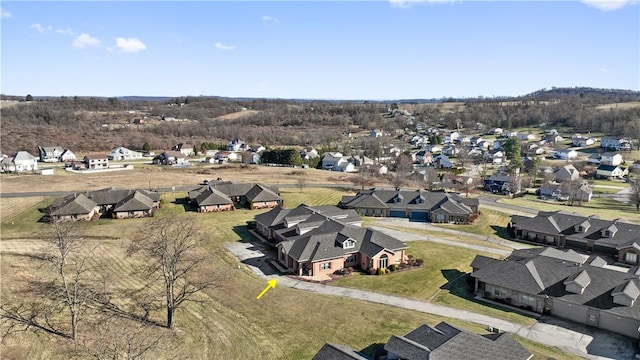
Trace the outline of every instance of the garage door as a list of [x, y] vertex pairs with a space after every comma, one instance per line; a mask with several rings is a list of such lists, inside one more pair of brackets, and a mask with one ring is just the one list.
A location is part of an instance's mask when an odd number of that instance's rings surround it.
[[403, 218], [406, 216], [406, 212], [403, 210], [391, 210], [390, 213], [390, 217]]
[[428, 213], [426, 212], [415, 212], [415, 211], [411, 213], [411, 217], [410, 219], [411, 221], [422, 222], [426, 222], [428, 219]]

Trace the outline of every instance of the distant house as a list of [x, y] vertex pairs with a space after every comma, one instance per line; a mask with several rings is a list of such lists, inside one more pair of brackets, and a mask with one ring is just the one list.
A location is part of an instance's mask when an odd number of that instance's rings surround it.
[[570, 200], [582, 202], [587, 202], [591, 201], [593, 194], [592, 188], [586, 184], [575, 184], [551, 182], [547, 182], [540, 187], [539, 192], [540, 195], [559, 200]]
[[448, 168], [452, 168], [453, 164], [449, 158], [445, 155], [437, 155], [433, 157], [433, 166], [439, 169]]
[[57, 199], [49, 206], [43, 210], [49, 221], [61, 222], [72, 221], [90, 221], [98, 214], [99, 206], [92, 200], [83, 194], [74, 194], [61, 198]]
[[245, 143], [245, 142], [237, 138], [232, 140], [228, 143], [226, 150], [232, 152], [240, 152], [245, 151], [249, 149], [249, 145]]
[[388, 173], [388, 168], [386, 165], [380, 164], [364, 164], [366, 165], [362, 165], [359, 169], [359, 171], [363, 171], [368, 172], [372, 174], [384, 175]]
[[61, 156], [65, 150], [63, 147], [59, 146], [44, 147], [38, 146], [39, 153], [39, 157], [41, 162], [57, 162], [61, 161]]
[[116, 161], [129, 160], [142, 159], [143, 155], [141, 152], [134, 151], [123, 147], [118, 147], [111, 150], [107, 155], [109, 161]]
[[524, 141], [528, 141], [535, 140], [536, 138], [536, 136], [532, 134], [522, 133], [518, 133], [517, 136], [519, 140]]
[[293, 209], [278, 207], [255, 217], [257, 232], [267, 240], [276, 244], [278, 262], [290, 272], [300, 275], [316, 276], [326, 274], [332, 274], [336, 271], [350, 267], [358, 267], [364, 270], [384, 268], [406, 261], [405, 251], [407, 248], [406, 244], [395, 238], [373, 229], [359, 227], [361, 220], [354, 210], [343, 210], [333, 206], [310, 207], [303, 204]]
[[383, 136], [383, 131], [381, 130], [372, 130], [370, 133], [370, 137], [374, 138], [378, 138]]
[[623, 163], [623, 157], [620, 153], [616, 152], [608, 152], [601, 154], [600, 163], [600, 164], [607, 165], [611, 165], [615, 166], [620, 165]]
[[487, 134], [490, 135], [502, 135], [503, 133], [503, 129], [501, 128], [493, 128], [489, 130]]
[[76, 154], [72, 151], [69, 149], [65, 149], [62, 153], [60, 157], [60, 161], [67, 162], [75, 161], [76, 159]]
[[433, 156], [430, 152], [423, 150], [416, 152], [415, 155], [415, 162], [422, 165], [430, 165], [433, 161]]
[[192, 156], [196, 155], [194, 146], [191, 144], [189, 144], [180, 143], [172, 147], [172, 151], [177, 151], [181, 153], [186, 157]]
[[105, 169], [109, 167], [109, 161], [107, 155], [88, 155], [84, 156], [83, 161], [85, 169]]
[[318, 158], [320, 156], [315, 148], [311, 147], [305, 147], [300, 151], [300, 155], [301, 159], [306, 160], [310, 160]]
[[594, 139], [589, 137], [585, 137], [580, 134], [574, 134], [572, 137], [572, 146], [579, 147], [583, 147], [592, 145], [596, 142], [595, 141]]
[[260, 162], [260, 154], [251, 150], [247, 150], [241, 154], [242, 162], [242, 163], [247, 164], [259, 164]]
[[[404, 359], [409, 360], [425, 360], [430, 359], [439, 360], [480, 359], [529, 360], [534, 356], [507, 333], [492, 333], [480, 335], [463, 330], [445, 322], [440, 322], [434, 327], [427, 325], [422, 325], [403, 336], [392, 335], [383, 348], [387, 354], [385, 359], [390, 360]], [[332, 344], [325, 344], [313, 359], [318, 360], [355, 360], [368, 359], [347, 346]]]
[[618, 151], [625, 150], [631, 150], [631, 142], [625, 138], [617, 137], [603, 137], [601, 140], [601, 148], [605, 149]]
[[578, 170], [571, 164], [564, 166], [557, 171], [555, 173], [555, 181], [559, 183], [562, 182], [567, 181], [571, 181], [579, 179], [580, 177]]
[[160, 154], [154, 157], [152, 161], [154, 164], [167, 165], [179, 165], [187, 163], [186, 156], [182, 152], [178, 151], [165, 151]]
[[339, 206], [349, 209], [354, 209], [361, 215], [370, 216], [408, 218], [412, 221], [447, 223], [471, 223], [478, 214], [478, 200], [474, 198], [463, 198], [451, 193], [403, 190], [383, 190], [374, 188], [369, 190], [360, 191], [354, 196], [343, 196]]
[[460, 149], [454, 145], [448, 145], [444, 147], [442, 151], [442, 154], [448, 156], [455, 156], [459, 154], [460, 153]]
[[0, 165], [2, 171], [12, 172], [16, 172], [35, 171], [38, 169], [38, 158], [37, 158], [26, 151], [19, 151], [11, 157], [4, 157], [1, 162]]
[[337, 171], [344, 172], [353, 172], [357, 169], [354, 164], [348, 161], [348, 158], [343, 156], [342, 153], [338, 152], [333, 153], [329, 152], [324, 154], [322, 161], [322, 169], [327, 170]]
[[444, 188], [461, 191], [462, 190], [470, 189], [473, 187], [474, 181], [472, 177], [468, 176], [459, 176], [447, 173], [442, 176], [442, 181], [441, 179], [440, 185]]
[[510, 175], [501, 171], [497, 171], [490, 176], [483, 179], [483, 186], [485, 190], [495, 193], [507, 193], [516, 191], [514, 192], [518, 192], [521, 187], [521, 179], [516, 176]]
[[599, 165], [596, 171], [596, 177], [603, 179], [620, 179], [628, 175], [628, 169], [624, 167], [609, 165]]
[[495, 164], [501, 164], [506, 161], [505, 160], [505, 156], [503, 152], [501, 151], [495, 151], [486, 154], [487, 162], [489, 162]]
[[561, 318], [628, 336], [637, 340], [639, 336], [640, 318], [640, 277], [637, 267], [622, 271], [611, 269], [603, 259], [580, 254], [571, 250], [563, 251], [552, 248], [533, 248], [513, 251], [507, 259], [494, 259], [479, 255], [475, 257], [471, 264], [473, 270], [471, 277], [474, 281], [474, 291], [483, 298], [504, 303], [539, 313], [545, 313]]
[[349, 157], [346, 159], [356, 167], [360, 167], [364, 165], [373, 165], [374, 161], [371, 159], [363, 155], [354, 155]]
[[578, 154], [576, 150], [570, 149], [556, 149], [551, 152], [551, 157], [555, 159], [566, 160], [572, 160], [576, 158], [577, 158]]
[[189, 192], [188, 197], [191, 203], [196, 207], [198, 212], [210, 212], [231, 211], [235, 209], [234, 203], [227, 195], [212, 187], [206, 186]]

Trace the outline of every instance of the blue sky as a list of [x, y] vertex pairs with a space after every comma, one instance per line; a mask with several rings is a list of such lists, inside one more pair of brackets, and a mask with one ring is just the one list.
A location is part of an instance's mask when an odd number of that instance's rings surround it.
[[542, 88], [578, 86], [640, 90], [640, 7], [637, 0], [571, 1], [393, 1], [293, 2], [233, 2], [211, 1], [185, 2], [23, 2], [1, 1], [1, 93], [14, 95], [55, 96], [166, 96], [203, 95], [215, 96], [344, 99], [393, 99], [522, 95]]

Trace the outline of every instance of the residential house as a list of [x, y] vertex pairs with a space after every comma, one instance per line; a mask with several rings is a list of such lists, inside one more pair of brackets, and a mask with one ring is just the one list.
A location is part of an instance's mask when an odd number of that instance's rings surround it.
[[555, 129], [545, 129], [544, 133], [545, 137], [547, 135], [555, 136], [559, 134], [557, 130]]
[[445, 137], [443, 141], [446, 144], [451, 144], [455, 143], [459, 139], [461, 135], [459, 132], [455, 131], [445, 135]]
[[594, 215], [588, 217], [572, 213], [572, 214], [561, 211], [545, 212], [540, 211], [535, 217], [529, 217], [513, 215], [508, 228], [515, 239], [520, 239], [544, 245], [596, 253], [613, 257], [619, 262], [630, 265], [640, 265], [638, 261], [640, 254], [640, 225], [624, 222], [618, 219], [614, 220], [607, 220], [601, 219]]
[[600, 163], [600, 164], [617, 166], [622, 164], [624, 160], [622, 155], [620, 153], [614, 152], [608, 152], [601, 154]]
[[141, 152], [134, 151], [123, 147], [118, 147], [111, 150], [107, 155], [109, 161], [133, 160], [138, 159], [142, 159], [143, 155]]
[[606, 149], [618, 151], [625, 150], [631, 150], [631, 142], [625, 138], [617, 137], [603, 137], [601, 140], [601, 148]]
[[154, 157], [152, 161], [154, 164], [167, 165], [180, 165], [188, 163], [186, 157], [182, 152], [178, 151], [170, 150], [172, 151], [165, 151], [158, 155]]
[[632, 165], [630, 169], [630, 171], [635, 172], [640, 172], [640, 160], [635, 160]]
[[478, 214], [478, 206], [479, 202], [477, 198], [464, 198], [452, 193], [404, 190], [384, 190], [375, 188], [358, 192], [355, 196], [343, 196], [339, 206], [349, 209], [355, 209], [360, 215], [369, 216], [407, 218], [413, 221], [447, 223], [471, 223]]
[[172, 151], [177, 151], [181, 153], [186, 157], [192, 156], [196, 155], [194, 146], [191, 144], [180, 143], [174, 146], [173, 145]]
[[372, 174], [384, 175], [388, 173], [388, 171], [389, 171], [387, 166], [382, 164], [364, 164], [366, 165], [362, 165], [359, 169], [359, 171], [364, 171], [369, 173]]
[[370, 135], [370, 137], [374, 138], [378, 138], [383, 136], [383, 131], [381, 130], [371, 130]]
[[59, 162], [62, 154], [65, 150], [63, 147], [59, 146], [43, 147], [39, 146], [38, 148], [39, 154], [39, 158], [41, 162]]
[[442, 154], [448, 156], [455, 156], [459, 154], [460, 153], [460, 149], [454, 145], [448, 145], [444, 147], [442, 151]]
[[439, 169], [448, 168], [452, 168], [453, 164], [451, 160], [445, 155], [441, 154], [442, 155], [438, 155], [434, 156], [432, 162], [433, 166]]
[[481, 140], [477, 142], [475, 146], [476, 147], [484, 151], [486, 151], [491, 148], [493, 147], [493, 141], [489, 140]]
[[14, 172], [36, 171], [38, 168], [38, 158], [37, 158], [26, 151], [19, 151], [11, 157], [4, 157], [0, 165], [3, 171]]
[[247, 150], [241, 154], [242, 162], [242, 163], [247, 164], [259, 164], [260, 162], [260, 153], [252, 151], [253, 150]]
[[553, 145], [556, 144], [560, 143], [564, 141], [564, 139], [562, 136], [558, 135], [545, 135], [542, 140], [544, 143]]
[[152, 216], [156, 209], [160, 208], [160, 195], [156, 192], [145, 190], [127, 190], [111, 188], [105, 188], [105, 189], [70, 195], [63, 198], [57, 199], [48, 207], [44, 209], [45, 214], [52, 220], [57, 221], [88, 221], [100, 216], [111, 217], [116, 219], [145, 217]]
[[472, 177], [468, 176], [464, 176], [454, 175], [449, 173], [445, 173], [442, 177], [440, 184], [443, 188], [461, 191], [471, 190], [474, 186], [474, 181]]
[[578, 171], [575, 167], [574, 165], [570, 164], [565, 166], [564, 166], [557, 170], [554, 175], [555, 177], [555, 181], [559, 183], [567, 181], [571, 181], [580, 179], [580, 176]]
[[478, 146], [479, 142], [484, 141], [486, 140], [479, 136], [475, 136], [470, 139], [470, 145], [473, 146]]
[[311, 147], [305, 147], [300, 151], [300, 155], [301, 159], [306, 160], [310, 160], [318, 158], [320, 156], [315, 148]]
[[83, 194], [72, 194], [61, 198], [55, 199], [53, 203], [42, 210], [45, 214], [46, 220], [55, 222], [78, 221], [90, 221], [98, 214], [99, 208], [95, 202]]
[[324, 154], [322, 161], [322, 169], [327, 170], [337, 171], [344, 172], [353, 172], [356, 170], [354, 164], [348, 161], [348, 158], [343, 156], [342, 153], [338, 152], [332, 153], [333, 152], [328, 152]]
[[107, 169], [109, 166], [109, 161], [107, 155], [97, 154], [99, 155], [85, 155], [83, 159], [84, 167], [86, 169], [98, 170], [99, 169]]
[[211, 181], [208, 185], [197, 188], [188, 192], [188, 200], [196, 207], [198, 212], [208, 212], [227, 211], [234, 210], [238, 206], [248, 207], [250, 209], [274, 208], [283, 204], [283, 200], [279, 195], [279, 190], [274, 187], [262, 184], [246, 183], [216, 182]]
[[346, 159], [356, 167], [360, 167], [364, 165], [373, 165], [374, 161], [371, 159], [363, 155], [354, 155], [349, 157]]
[[67, 162], [71, 162], [76, 160], [76, 154], [72, 151], [69, 149], [64, 149], [64, 150], [60, 156], [60, 161]]
[[571, 184], [567, 182], [562, 183], [552, 182], [547, 182], [540, 187], [539, 192], [540, 195], [559, 200], [564, 201], [589, 202], [592, 198], [593, 194], [593, 190], [588, 184]]
[[598, 153], [592, 153], [594, 154], [590, 154], [587, 158], [587, 163], [591, 164], [592, 165], [599, 165], [601, 161], [602, 155]]
[[[502, 332], [496, 332], [480, 335], [463, 330], [445, 322], [441, 322], [433, 327], [428, 325], [422, 325], [403, 336], [392, 335], [383, 347], [387, 354], [385, 360], [392, 360], [402, 359], [407, 360], [450, 360], [471, 359], [475, 360], [486, 359], [517, 360], [530, 360], [534, 355], [515, 340], [510, 334]], [[318, 360], [357, 360], [366, 359], [356, 351], [344, 345], [325, 344], [313, 359]]]
[[578, 155], [577, 151], [572, 149], [554, 149], [550, 154], [553, 159], [555, 159], [566, 160], [566, 161], [575, 159]]
[[588, 137], [583, 136], [580, 134], [574, 134], [572, 137], [572, 146], [577, 147], [584, 147], [589, 146], [595, 144], [595, 139]]
[[501, 128], [492, 128], [486, 133], [489, 135], [502, 135], [503, 133], [503, 129]]
[[85, 195], [99, 206], [99, 212], [101, 216], [118, 219], [131, 218], [148, 217], [153, 216], [156, 209], [160, 208], [160, 193], [148, 190], [137, 190], [119, 189], [110, 187], [102, 189], [88, 192]]
[[490, 258], [480, 255], [476, 256], [471, 265], [473, 270], [471, 277], [474, 281], [474, 290], [479, 296], [536, 312], [555, 316], [638, 339], [640, 324], [640, 301], [636, 301], [640, 293], [640, 272], [636, 266], [625, 272], [611, 269], [602, 258], [580, 254], [570, 250], [566, 251], [550, 248], [532, 248], [513, 251], [510, 256], [503, 260]]
[[415, 153], [415, 162], [422, 165], [428, 165], [432, 164], [433, 160], [433, 156], [430, 152], [423, 150], [422, 150]]
[[534, 355], [507, 333], [492, 333], [480, 335], [463, 330], [445, 322], [440, 322], [434, 327], [427, 325], [422, 325], [403, 336], [392, 335], [384, 346], [387, 353], [386, 360], [410, 359], [412, 360], [435, 359], [449, 360], [470, 359], [530, 360]]
[[237, 139], [232, 139], [228, 144], [226, 150], [232, 152], [245, 151], [249, 149], [249, 145], [245, 143], [245, 142], [241, 140], [236, 138]]
[[524, 141], [531, 141], [536, 139], [536, 137], [534, 134], [524, 133], [518, 133], [517, 136], [519, 140]]
[[493, 151], [495, 152], [490, 152], [486, 153], [486, 158], [488, 163], [489, 162], [495, 164], [501, 164], [505, 162], [505, 156], [503, 152], [504, 151]]
[[620, 179], [628, 175], [628, 169], [624, 167], [617, 166], [611, 165], [599, 165], [596, 171], [596, 177], [603, 179]]
[[397, 239], [376, 230], [360, 227], [361, 219], [354, 210], [343, 210], [333, 206], [310, 207], [303, 204], [293, 209], [278, 207], [255, 217], [256, 231], [266, 239], [276, 244], [278, 260], [288, 271], [301, 275], [315, 276], [332, 273], [348, 267], [359, 267], [363, 270], [385, 268], [405, 261], [406, 244]]
[[490, 176], [483, 179], [483, 186], [485, 190], [495, 193], [516, 193], [520, 191], [521, 187], [521, 180], [518, 176], [510, 175], [502, 171], [497, 171]]

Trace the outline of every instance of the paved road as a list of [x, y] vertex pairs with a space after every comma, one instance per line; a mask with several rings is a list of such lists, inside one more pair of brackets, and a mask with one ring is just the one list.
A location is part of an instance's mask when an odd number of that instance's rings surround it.
[[[345, 298], [350, 298], [383, 304], [476, 323], [485, 326], [493, 326], [543, 344], [553, 346], [588, 359], [633, 359], [635, 355], [635, 349], [630, 338], [576, 324], [554, 319], [542, 318], [532, 326], [525, 326], [513, 323], [481, 314], [401, 297], [354, 289], [345, 288], [301, 281], [285, 276], [279, 275], [268, 263], [273, 257], [265, 255], [273, 252], [266, 245], [237, 242], [224, 246], [233, 254], [257, 276], [266, 280], [277, 279], [278, 285], [300, 290]], [[257, 293], [262, 289], [255, 289]]]

